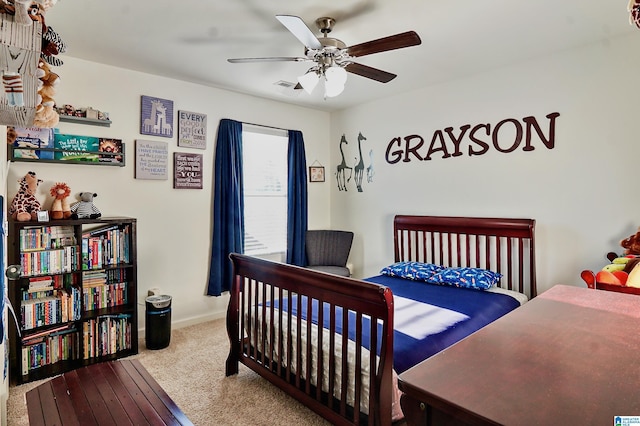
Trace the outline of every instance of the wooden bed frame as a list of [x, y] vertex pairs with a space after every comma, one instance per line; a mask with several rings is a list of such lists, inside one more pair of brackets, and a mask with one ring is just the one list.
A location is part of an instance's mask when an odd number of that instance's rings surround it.
[[[231, 254], [234, 276], [227, 316], [227, 326], [231, 349], [226, 364], [226, 376], [237, 374], [241, 362], [334, 424], [391, 425], [393, 382], [393, 296], [387, 287], [376, 284], [237, 254]], [[396, 262], [412, 260], [453, 267], [462, 266], [479, 267], [503, 273], [500, 285], [504, 288], [521, 292], [532, 298], [536, 296], [534, 219], [479, 218], [399, 215], [394, 218], [394, 253]], [[292, 311], [313, 310], [312, 300], [321, 306], [329, 306], [330, 329], [321, 332], [309, 321], [298, 321]], [[350, 343], [345, 335], [336, 334], [336, 311], [344, 326], [355, 317], [355, 336]], [[370, 347], [379, 347], [379, 354], [363, 349], [363, 318], [371, 317]], [[355, 349], [355, 366], [347, 365], [348, 351]], [[277, 309], [271, 301], [287, 300], [287, 309]], [[375, 323], [382, 327], [381, 341], [377, 341]], [[318, 323], [322, 323], [324, 314], [322, 309], [317, 311]], [[347, 391], [347, 382], [351, 383], [353, 391]], [[317, 348], [325, 348], [319, 357]], [[368, 411], [361, 408], [368, 403]], [[292, 362], [279, 362], [280, 358]]]

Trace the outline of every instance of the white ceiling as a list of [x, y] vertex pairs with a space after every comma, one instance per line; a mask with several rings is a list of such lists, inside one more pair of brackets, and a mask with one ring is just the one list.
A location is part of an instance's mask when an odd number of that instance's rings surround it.
[[[62, 60], [67, 56], [278, 100], [328, 111], [334, 111], [393, 94], [447, 81], [584, 45], [603, 43], [612, 38], [640, 31], [628, 23], [627, 0], [385, 0], [232, 0], [58, 0], [57, 5], [48, 11], [46, 21], [62, 38], [68, 46], [66, 53], [59, 55]], [[348, 46], [410, 30], [416, 31], [422, 39], [422, 45], [362, 57], [357, 62], [396, 74], [397, 78], [385, 84], [350, 74], [344, 92], [336, 98], [323, 99], [322, 90], [316, 90], [311, 96], [299, 90], [282, 91], [275, 83], [279, 81], [295, 82], [309, 67], [308, 63], [281, 62], [230, 64], [227, 58], [281, 56], [304, 56], [304, 47], [275, 17], [276, 13], [300, 16], [312, 31], [316, 32], [315, 20], [324, 15], [337, 19], [332, 36], [345, 42]], [[57, 70], [64, 79], [64, 65]]]

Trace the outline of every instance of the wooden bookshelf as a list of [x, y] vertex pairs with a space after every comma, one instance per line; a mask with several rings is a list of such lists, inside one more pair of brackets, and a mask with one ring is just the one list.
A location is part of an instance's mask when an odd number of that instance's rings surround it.
[[16, 327], [9, 326], [10, 354], [10, 378], [13, 383], [20, 384], [60, 374], [80, 367], [136, 354], [138, 350], [136, 219], [123, 217], [109, 218], [66, 220], [43, 222], [25, 222], [9, 221], [8, 260], [10, 265], [20, 265], [20, 278], [8, 282], [8, 295], [17, 317]]

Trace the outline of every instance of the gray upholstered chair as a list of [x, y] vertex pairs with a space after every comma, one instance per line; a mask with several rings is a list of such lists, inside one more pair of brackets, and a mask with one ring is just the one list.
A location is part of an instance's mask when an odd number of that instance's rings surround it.
[[351, 272], [347, 266], [347, 262], [352, 244], [354, 235], [353, 232], [348, 231], [330, 230], [308, 230], [306, 234], [306, 251], [308, 264], [307, 268], [344, 276], [350, 276]]

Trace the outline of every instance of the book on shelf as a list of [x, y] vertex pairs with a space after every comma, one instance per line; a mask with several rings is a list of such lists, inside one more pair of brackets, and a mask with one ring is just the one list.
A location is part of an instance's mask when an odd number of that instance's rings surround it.
[[119, 283], [98, 285], [97, 285], [84, 288], [83, 294], [84, 296], [84, 307], [85, 311], [108, 308], [128, 304], [128, 286], [126, 282]]
[[74, 232], [73, 227], [67, 226], [40, 226], [34, 227], [24, 228], [20, 230], [20, 247], [22, 251], [42, 250], [58, 248], [78, 244]]
[[20, 254], [22, 270], [22, 276], [26, 277], [30, 276], [46, 274], [58, 274], [76, 271], [78, 267], [78, 260], [79, 254], [76, 246], [67, 246], [62, 248], [41, 251], [25, 252]]
[[22, 358], [22, 374], [27, 375], [31, 371], [47, 365], [54, 364], [61, 361], [80, 358], [78, 342], [79, 334], [75, 326], [56, 328], [53, 332], [41, 334], [36, 337], [30, 337], [27, 339], [23, 339], [21, 352]]
[[80, 318], [80, 306], [81, 293], [79, 289], [72, 287], [69, 293], [55, 289], [52, 294], [37, 298], [30, 298], [21, 301], [20, 308], [22, 322], [21, 328], [26, 331], [34, 328], [77, 320]]
[[82, 242], [83, 259], [82, 268], [84, 270], [99, 269], [108, 266], [130, 262], [130, 246], [129, 225], [121, 226], [116, 225], [103, 228], [96, 229], [83, 233]]
[[106, 315], [91, 319], [83, 323], [84, 359], [88, 359], [96, 357], [114, 354], [121, 351], [131, 349], [131, 315], [127, 314], [121, 314], [117, 315]]

